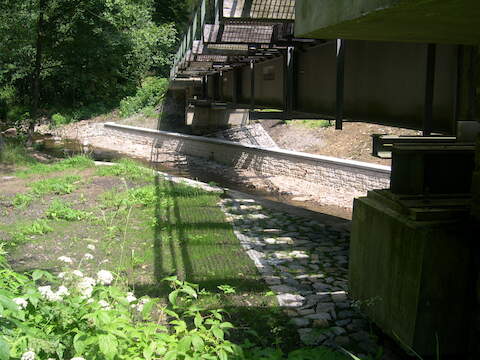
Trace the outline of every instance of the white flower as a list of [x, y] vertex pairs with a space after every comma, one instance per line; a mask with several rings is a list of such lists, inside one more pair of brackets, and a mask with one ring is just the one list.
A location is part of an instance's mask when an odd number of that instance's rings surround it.
[[17, 304], [20, 309], [25, 309], [27, 307], [28, 303], [28, 301], [26, 299], [22, 298], [14, 298], [13, 301]]
[[87, 245], [87, 248], [90, 250], [94, 251], [95, 250], [95, 246], [91, 244]]
[[90, 304], [94, 302], [94, 299], [90, 298], [87, 300], [87, 304]]
[[134, 296], [133, 292], [128, 292], [127, 295], [126, 300], [130, 303], [131, 303], [137, 300], [138, 299]]
[[101, 283], [103, 285], [109, 285], [112, 283], [113, 279], [113, 275], [110, 271], [104, 270], [100, 270], [97, 274], [97, 278], [100, 284]]
[[92, 254], [88, 253], [87, 252], [84, 256], [84, 257], [86, 260], [90, 260], [94, 258], [94, 256]]
[[93, 287], [94, 287], [96, 283], [95, 279], [94, 279], [90, 277], [85, 277], [81, 279], [81, 281], [77, 284], [77, 288], [81, 293], [84, 298], [90, 298], [93, 292]]
[[62, 300], [62, 294], [60, 293], [56, 293], [52, 291], [51, 286], [41, 286], [43, 287], [39, 287], [38, 290], [42, 296], [43, 297], [47, 300], [50, 301], [58, 301]]
[[21, 360], [35, 360], [36, 356], [36, 354], [32, 351], [28, 351], [26, 352], [21, 356]]
[[69, 291], [66, 287], [62, 285], [62, 286], [59, 287], [56, 293], [56, 295], [62, 297], [68, 295], [69, 295]]
[[106, 301], [105, 300], [101, 300], [100, 299], [99, 304], [104, 310], [110, 310], [111, 308], [110, 304]]
[[52, 286], [40, 286], [42, 287], [38, 287], [38, 290], [43, 297], [46, 297], [47, 295], [48, 294], [53, 293], [51, 287]]
[[85, 360], [85, 358], [81, 357], [75, 357], [70, 360]]
[[76, 270], [72, 271], [72, 274], [78, 277], [82, 277], [84, 276], [82, 272], [79, 270]]
[[64, 272], [60, 272], [57, 276], [59, 277], [57, 278], [63, 279], [66, 275], [66, 273]]
[[65, 256], [61, 256], [57, 259], [60, 261], [67, 263], [73, 263], [73, 260], [69, 257]]
[[142, 300], [141, 298], [136, 306], [136, 310], [139, 312], [141, 312], [143, 309], [145, 304], [149, 302], [151, 300], [148, 298], [142, 298]]

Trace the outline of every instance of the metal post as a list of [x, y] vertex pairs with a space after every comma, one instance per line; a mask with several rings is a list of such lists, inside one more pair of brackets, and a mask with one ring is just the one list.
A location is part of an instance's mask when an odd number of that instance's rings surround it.
[[431, 135], [433, 127], [433, 107], [434, 95], [435, 75], [436, 53], [436, 44], [427, 44], [426, 63], [426, 71], [425, 94], [424, 115], [423, 132], [423, 136], [427, 136]]
[[251, 60], [250, 64], [251, 84], [251, 88], [250, 105], [251, 111], [253, 111], [255, 107], [255, 64], [253, 60]]
[[208, 94], [207, 80], [207, 76], [203, 76], [202, 79], [202, 99], [206, 99]]
[[469, 69], [468, 73], [469, 87], [468, 96], [469, 100], [468, 105], [468, 120], [474, 120], [476, 115], [476, 77], [478, 57], [478, 48], [475, 46], [471, 46], [470, 49]]
[[343, 126], [344, 108], [344, 86], [345, 64], [345, 53], [346, 41], [343, 39], [337, 39], [336, 56], [336, 113], [335, 130], [342, 130]]
[[218, 87], [220, 102], [223, 102], [224, 100], [223, 83], [224, 78], [223, 77], [223, 71], [220, 71], [219, 76], [218, 75], [219, 81], [218, 80], [219, 89]]
[[456, 134], [458, 126], [458, 121], [460, 121], [462, 104], [462, 93], [463, 81], [464, 71], [463, 73], [464, 65], [464, 55], [465, 49], [464, 45], [457, 45], [457, 64], [456, 79], [454, 101], [454, 130]]
[[285, 119], [291, 119], [294, 106], [295, 84], [295, 80], [294, 55], [295, 47], [288, 47], [285, 53], [284, 79], [284, 97]]

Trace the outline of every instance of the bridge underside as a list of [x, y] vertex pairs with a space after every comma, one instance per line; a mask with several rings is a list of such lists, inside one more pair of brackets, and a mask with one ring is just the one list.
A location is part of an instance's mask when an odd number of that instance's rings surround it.
[[188, 123], [199, 132], [213, 132], [211, 127], [227, 125], [235, 116], [243, 122], [248, 111], [260, 108], [274, 108], [281, 111], [273, 115], [283, 119], [306, 118], [335, 119], [337, 129], [341, 129], [343, 121], [359, 121], [422, 130], [424, 135], [439, 133], [456, 137], [455, 142], [393, 145], [391, 185], [389, 190], [375, 191], [355, 203], [350, 259], [351, 296], [363, 303], [380, 298], [364, 310], [385, 332], [423, 355], [434, 355], [439, 341], [442, 355], [476, 359], [480, 353], [478, 342], [480, 323], [472, 319], [480, 313], [480, 277], [477, 239], [480, 215], [480, 145], [462, 143], [462, 133], [469, 139], [477, 137], [480, 103], [479, 91], [480, 85], [480, 3], [476, 0], [281, 0], [204, 0], [195, 16], [178, 52], [172, 72], [172, 80], [196, 78], [195, 86], [187, 87]]

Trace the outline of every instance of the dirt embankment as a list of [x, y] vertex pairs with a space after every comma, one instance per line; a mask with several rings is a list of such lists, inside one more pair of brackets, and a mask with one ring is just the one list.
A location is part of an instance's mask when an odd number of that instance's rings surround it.
[[383, 165], [390, 165], [390, 160], [377, 158], [371, 155], [372, 151], [372, 140], [371, 135], [376, 133], [380, 134], [403, 135], [420, 135], [419, 131], [377, 125], [364, 123], [344, 123], [343, 130], [335, 130], [334, 126], [322, 128], [311, 128], [301, 125], [289, 125], [277, 120], [265, 120], [261, 123], [279, 147], [284, 149], [353, 160], [375, 163]]

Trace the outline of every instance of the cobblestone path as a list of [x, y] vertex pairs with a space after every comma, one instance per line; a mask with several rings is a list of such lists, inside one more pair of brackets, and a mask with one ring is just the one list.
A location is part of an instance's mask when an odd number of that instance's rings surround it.
[[265, 208], [252, 199], [237, 198], [222, 200], [221, 206], [234, 227], [236, 235], [270, 287], [277, 295], [278, 302], [285, 310], [298, 330], [301, 340], [307, 345], [338, 345], [352, 348], [364, 353], [374, 353], [378, 350], [374, 339], [370, 334], [368, 323], [348, 298], [348, 284], [347, 279], [349, 231], [342, 226], [326, 225], [311, 219], [299, 217], [283, 212]]

